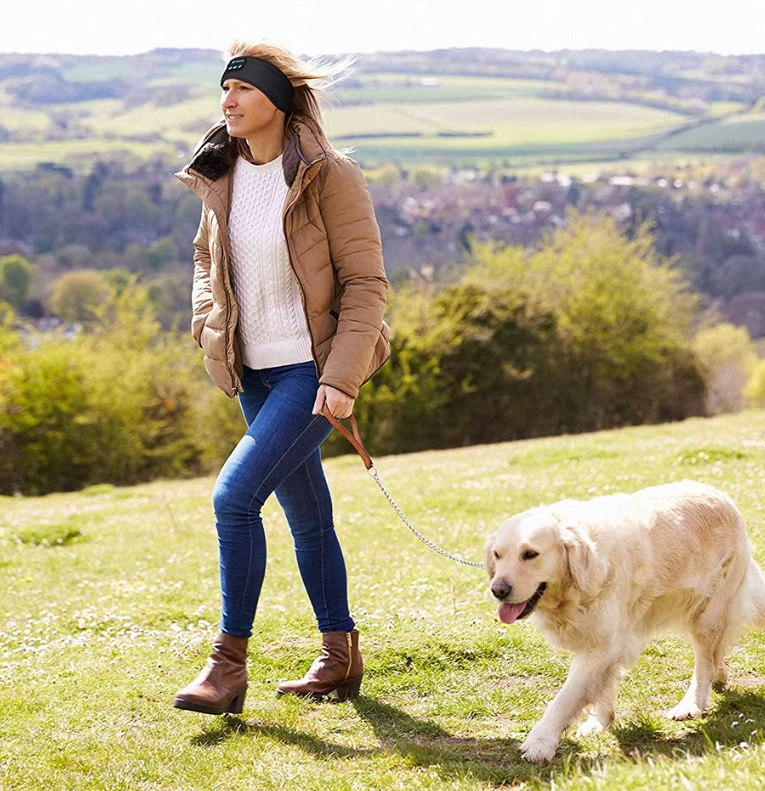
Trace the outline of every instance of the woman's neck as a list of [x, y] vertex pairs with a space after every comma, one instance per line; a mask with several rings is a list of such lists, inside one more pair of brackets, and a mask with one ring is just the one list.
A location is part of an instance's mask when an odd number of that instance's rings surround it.
[[277, 158], [283, 153], [284, 147], [284, 136], [281, 132], [278, 137], [268, 138], [258, 137], [247, 140], [251, 161], [256, 164], [265, 164]]

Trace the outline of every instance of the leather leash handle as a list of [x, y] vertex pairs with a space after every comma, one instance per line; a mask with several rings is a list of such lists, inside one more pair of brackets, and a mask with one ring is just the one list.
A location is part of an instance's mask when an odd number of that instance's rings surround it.
[[365, 447], [359, 432], [357, 423], [355, 416], [351, 415], [348, 419], [352, 429], [352, 433], [343, 426], [336, 417], [331, 414], [325, 403], [322, 409], [322, 414], [327, 418], [334, 428], [340, 432], [351, 444], [360, 456], [367, 470], [373, 469], [373, 463], [371, 458]]

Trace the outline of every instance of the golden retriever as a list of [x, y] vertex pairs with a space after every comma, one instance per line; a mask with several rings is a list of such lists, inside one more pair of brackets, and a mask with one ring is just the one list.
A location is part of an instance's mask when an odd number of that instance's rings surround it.
[[631, 494], [605, 496], [586, 501], [565, 500], [552, 505], [533, 508], [506, 520], [486, 545], [486, 565], [494, 598], [499, 602], [499, 618], [509, 624], [528, 616], [552, 643], [574, 653], [565, 684], [520, 747], [524, 759], [533, 762], [551, 761], [564, 731], [589, 706], [589, 718], [579, 728], [580, 735], [597, 732], [613, 723], [617, 683], [657, 631], [672, 628], [689, 635], [695, 655], [694, 674], [685, 696], [667, 715], [677, 721], [697, 717], [709, 706], [711, 684], [726, 682], [724, 659], [746, 622], [765, 629], [765, 578], [752, 558], [743, 520], [732, 499], [716, 489], [690, 480], [648, 488]]

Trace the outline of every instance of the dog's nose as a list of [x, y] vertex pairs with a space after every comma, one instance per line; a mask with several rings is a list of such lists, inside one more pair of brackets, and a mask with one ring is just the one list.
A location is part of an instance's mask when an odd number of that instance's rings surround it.
[[508, 596], [509, 596], [513, 587], [504, 580], [498, 580], [491, 584], [490, 590], [497, 599], [502, 600]]

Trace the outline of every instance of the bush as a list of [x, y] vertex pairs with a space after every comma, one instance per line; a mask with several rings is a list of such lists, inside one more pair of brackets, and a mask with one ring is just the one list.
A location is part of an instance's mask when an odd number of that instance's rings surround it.
[[[702, 412], [705, 392], [702, 368], [688, 341], [695, 301], [677, 272], [654, 253], [650, 233], [640, 227], [627, 239], [611, 219], [572, 214], [538, 251], [473, 241], [471, 258], [461, 275], [442, 285], [425, 278], [402, 285], [392, 294], [390, 312], [394, 329], [392, 360], [363, 388], [355, 410], [365, 441], [373, 454], [448, 447], [681, 418]], [[245, 430], [239, 408], [208, 382], [198, 350], [190, 339], [162, 329], [153, 312], [158, 296], [122, 272], [92, 320], [75, 340], [35, 335], [27, 346], [10, 330], [10, 312], [0, 319], [0, 494], [33, 493], [198, 474], [217, 468]], [[329, 454], [351, 450], [343, 438], [334, 434], [325, 447]]]
[[98, 317], [99, 312], [108, 301], [112, 293], [108, 277], [102, 272], [94, 270], [78, 270], [61, 276], [52, 284], [51, 310], [58, 316], [66, 321], [73, 322], [90, 321]]
[[7, 303], [16, 309], [22, 308], [26, 302], [28, 297], [33, 274], [31, 264], [26, 259], [19, 255], [14, 254], [0, 258], [0, 300]]
[[[738, 327], [728, 323], [723, 323], [700, 331], [693, 340], [693, 350], [703, 365], [706, 373], [707, 390], [706, 411], [711, 415], [739, 411], [745, 405], [745, 387], [749, 390], [747, 383], [755, 370], [758, 359], [753, 343], [746, 328]], [[756, 391], [758, 385], [752, 384], [752, 394]], [[757, 401], [757, 395], [751, 396]]]
[[362, 390], [356, 414], [372, 452], [392, 452], [488, 442], [565, 432], [577, 432], [637, 423], [679, 419], [702, 412], [705, 390], [702, 370], [688, 343], [695, 302], [678, 272], [654, 253], [650, 232], [641, 227], [628, 240], [611, 219], [571, 213], [565, 227], [555, 232], [540, 250], [528, 253], [519, 247], [472, 241], [469, 265], [457, 282], [437, 288], [433, 285], [401, 287], [392, 299], [393, 351], [392, 361]]
[[[219, 436], [214, 446], [200, 426], [210, 420], [201, 410], [210, 411], [212, 387], [207, 380], [194, 342], [162, 332], [154, 319], [146, 290], [133, 282], [107, 304], [100, 324], [71, 341], [62, 337], [38, 338], [33, 346], [15, 344], [11, 355], [0, 339], [0, 446], [4, 462], [0, 468], [0, 493], [40, 494], [52, 491], [76, 489], [99, 483], [127, 484], [159, 478], [201, 474], [219, 464], [227, 443]], [[218, 400], [229, 401], [222, 393]]]

